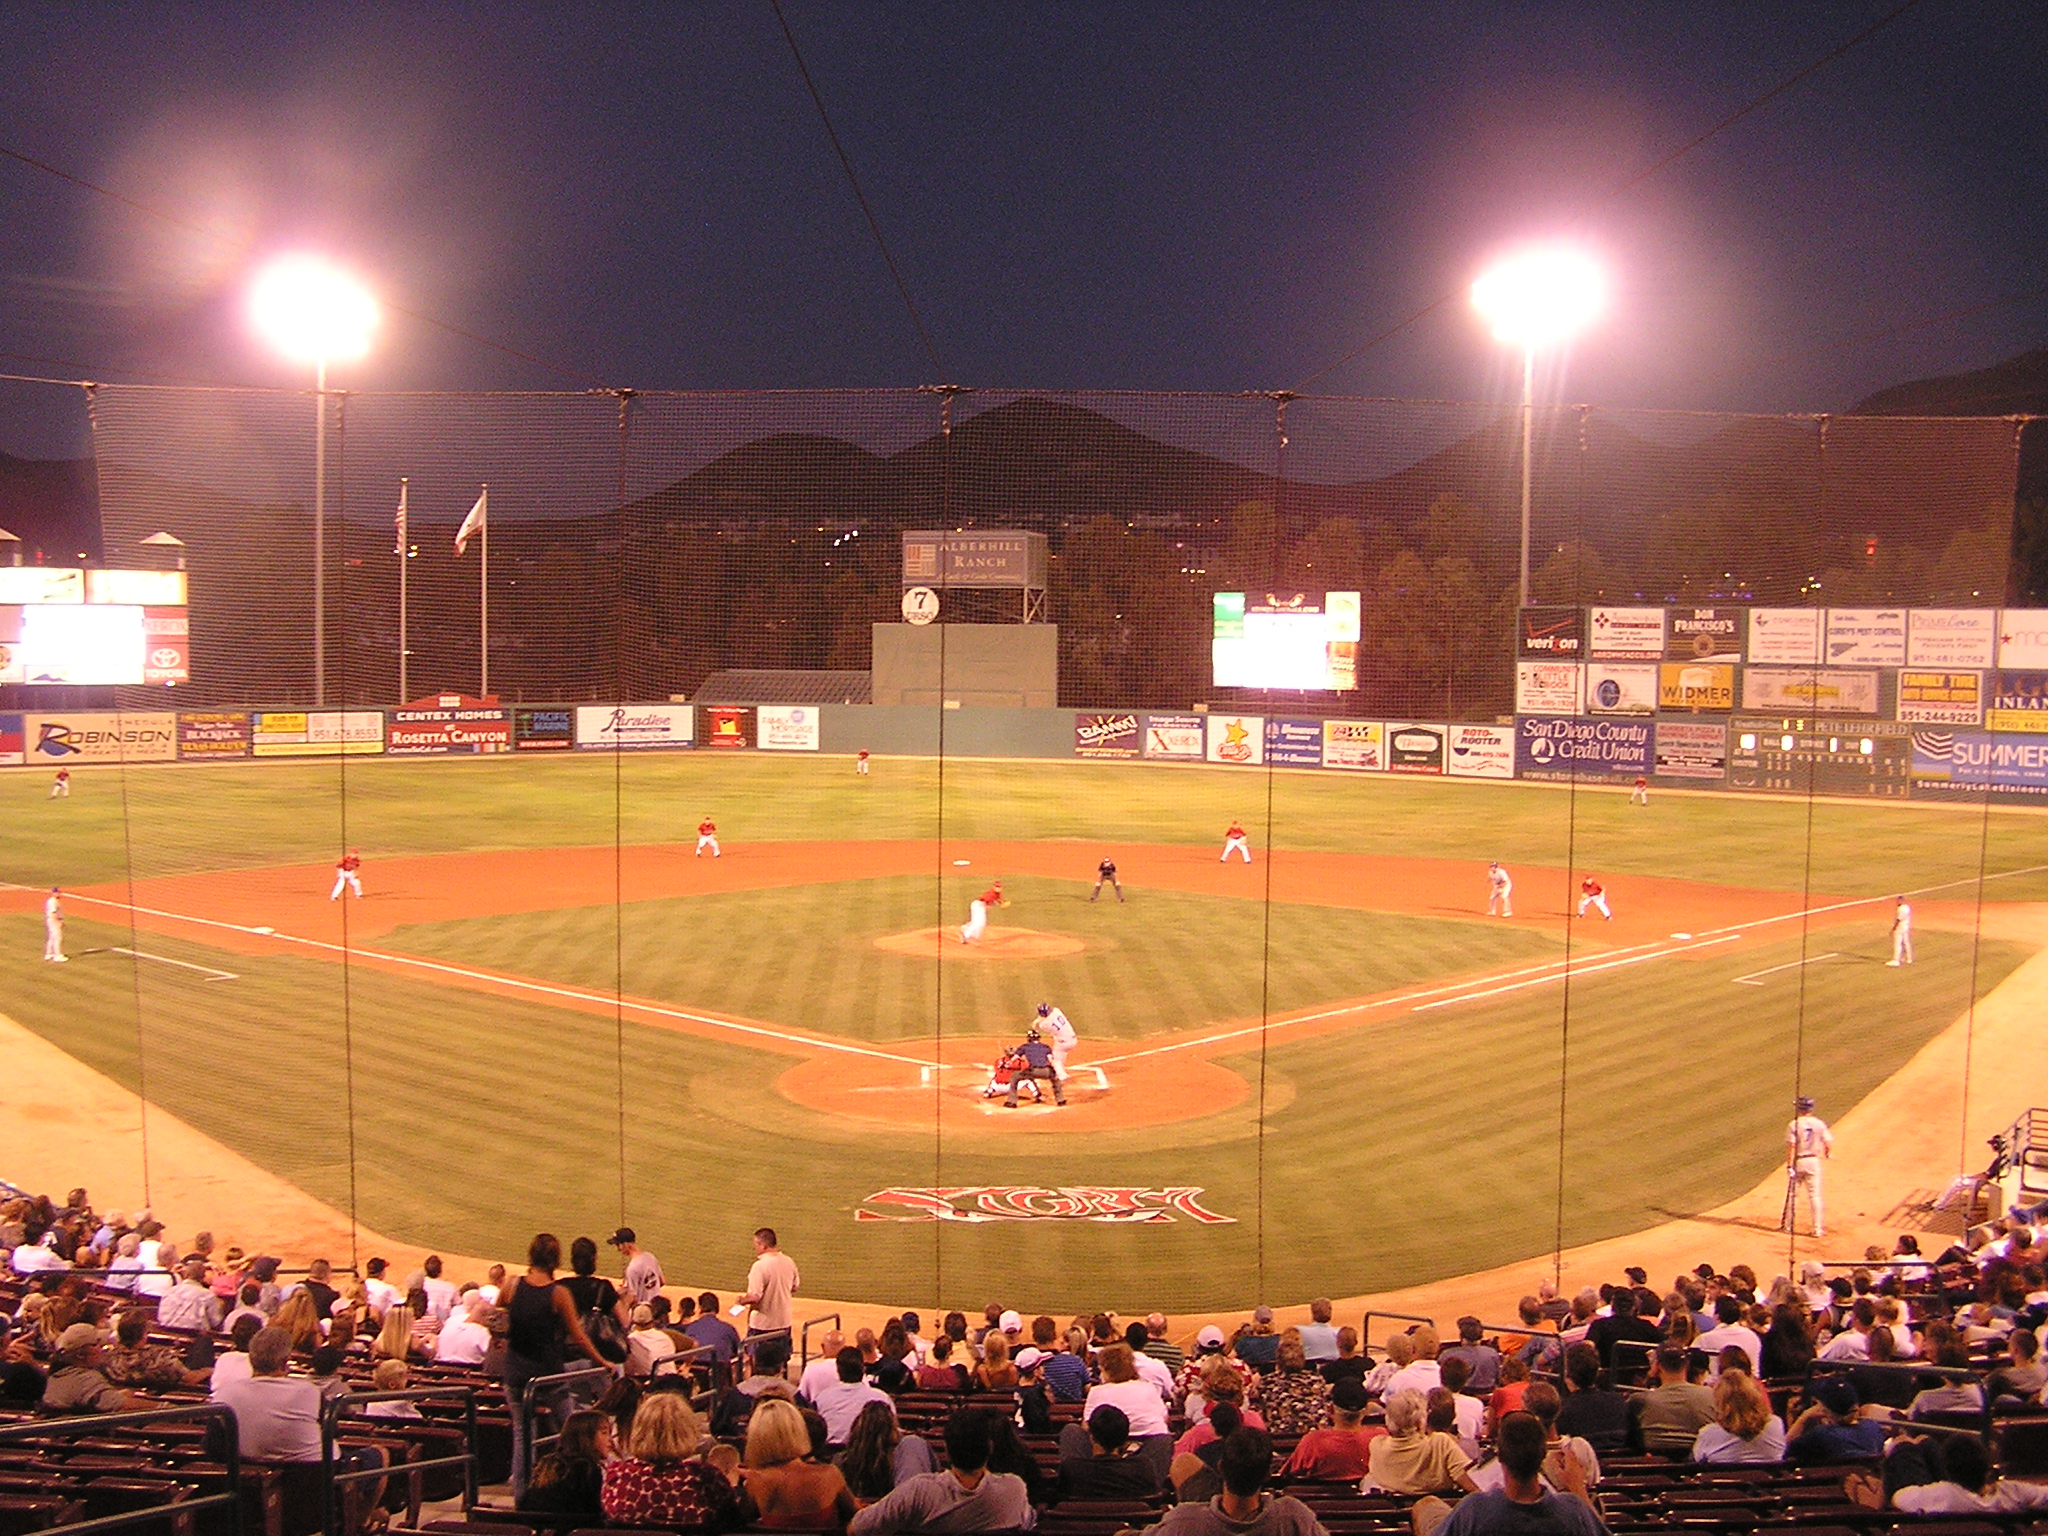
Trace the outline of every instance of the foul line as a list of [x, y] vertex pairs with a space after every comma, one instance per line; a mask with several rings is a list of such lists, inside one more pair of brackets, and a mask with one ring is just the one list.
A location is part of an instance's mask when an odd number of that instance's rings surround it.
[[1841, 957], [1838, 952], [1828, 952], [1775, 966], [1733, 979], [1733, 984], [1743, 984], [1761, 986], [1763, 977], [1783, 971], [1797, 969], [1804, 965], [1817, 964], [1826, 960]]
[[145, 960], [198, 972], [208, 981], [215, 981], [239, 979], [239, 974], [138, 950], [124, 946], [103, 946], [76, 951], [78, 956], [110, 953], [126, 955], [139, 960]]

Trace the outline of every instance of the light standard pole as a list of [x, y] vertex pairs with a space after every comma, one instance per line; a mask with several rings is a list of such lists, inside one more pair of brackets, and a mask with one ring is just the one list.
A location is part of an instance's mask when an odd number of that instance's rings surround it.
[[1489, 323], [1497, 339], [1522, 350], [1520, 551], [1518, 601], [1524, 607], [1530, 602], [1530, 557], [1532, 488], [1534, 355], [1539, 348], [1563, 345], [1597, 315], [1605, 297], [1605, 278], [1599, 267], [1586, 254], [1560, 245], [1533, 246], [1506, 258], [1479, 278], [1472, 287], [1473, 305]]
[[317, 257], [298, 255], [279, 258], [258, 274], [251, 288], [250, 313], [256, 328], [277, 351], [295, 361], [315, 365], [315, 471], [313, 521], [313, 693], [316, 708], [325, 704], [324, 541], [327, 370], [330, 362], [358, 359], [367, 353], [379, 310], [370, 293], [351, 276]]

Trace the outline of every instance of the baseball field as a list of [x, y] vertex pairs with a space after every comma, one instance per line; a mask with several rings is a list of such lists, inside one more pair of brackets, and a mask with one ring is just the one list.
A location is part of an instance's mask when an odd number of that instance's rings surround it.
[[[600, 1234], [624, 1216], [677, 1274], [771, 1222], [803, 1261], [809, 1293], [1183, 1310], [1367, 1293], [1482, 1269], [1714, 1208], [1770, 1173], [1795, 1091], [1843, 1115], [2002, 982], [2030, 952], [1979, 907], [2048, 901], [2048, 819], [2026, 811], [1658, 793], [1646, 808], [1604, 789], [1136, 764], [878, 760], [865, 778], [841, 757], [700, 754], [81, 769], [67, 801], [37, 772], [0, 775], [0, 1014], [316, 1198], [397, 1239], [475, 1254], [516, 1253], [535, 1228]], [[989, 1060], [1051, 1001], [1080, 1031], [1066, 1109], [983, 1098]], [[67, 888], [69, 965], [42, 964], [41, 887]], [[979, 946], [957, 942], [970, 899], [1001, 877], [1007, 897]], [[1917, 963], [1888, 968], [1892, 896], [1915, 903]], [[328, 900], [338, 850], [361, 848], [365, 899]], [[1485, 916], [1489, 859], [1513, 872], [1515, 917]], [[1580, 878], [1604, 882], [1614, 919], [1572, 917]], [[1088, 899], [1103, 855], [1116, 858], [1128, 900]], [[1255, 863], [1218, 862], [1231, 818], [1250, 829]], [[695, 825], [716, 820], [724, 857], [693, 857]]]

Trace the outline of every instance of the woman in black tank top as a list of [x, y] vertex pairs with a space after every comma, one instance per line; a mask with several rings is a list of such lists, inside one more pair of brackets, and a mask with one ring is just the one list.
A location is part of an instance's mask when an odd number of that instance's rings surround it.
[[[513, 1480], [515, 1495], [523, 1493], [532, 1458], [528, 1434], [520, 1409], [525, 1389], [533, 1379], [562, 1373], [569, 1349], [582, 1356], [591, 1364], [610, 1369], [581, 1326], [571, 1294], [553, 1278], [561, 1256], [559, 1238], [545, 1232], [534, 1237], [529, 1249], [529, 1270], [513, 1282], [499, 1301], [509, 1317], [504, 1382], [513, 1425]], [[548, 1407], [559, 1419], [564, 1415], [563, 1389], [540, 1388], [536, 1395], [535, 1408]]]

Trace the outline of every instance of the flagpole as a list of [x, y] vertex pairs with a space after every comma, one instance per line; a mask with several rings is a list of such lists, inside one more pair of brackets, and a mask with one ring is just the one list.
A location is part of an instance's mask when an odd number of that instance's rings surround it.
[[397, 553], [400, 563], [398, 626], [398, 670], [399, 692], [398, 702], [401, 706], [409, 701], [407, 637], [407, 590], [409, 555], [409, 533], [407, 507], [409, 481], [402, 476], [398, 520]]
[[480, 614], [481, 632], [480, 697], [489, 697], [488, 670], [488, 483], [483, 483], [480, 499], [482, 510], [479, 522], [479, 533], [481, 540], [480, 585]]

